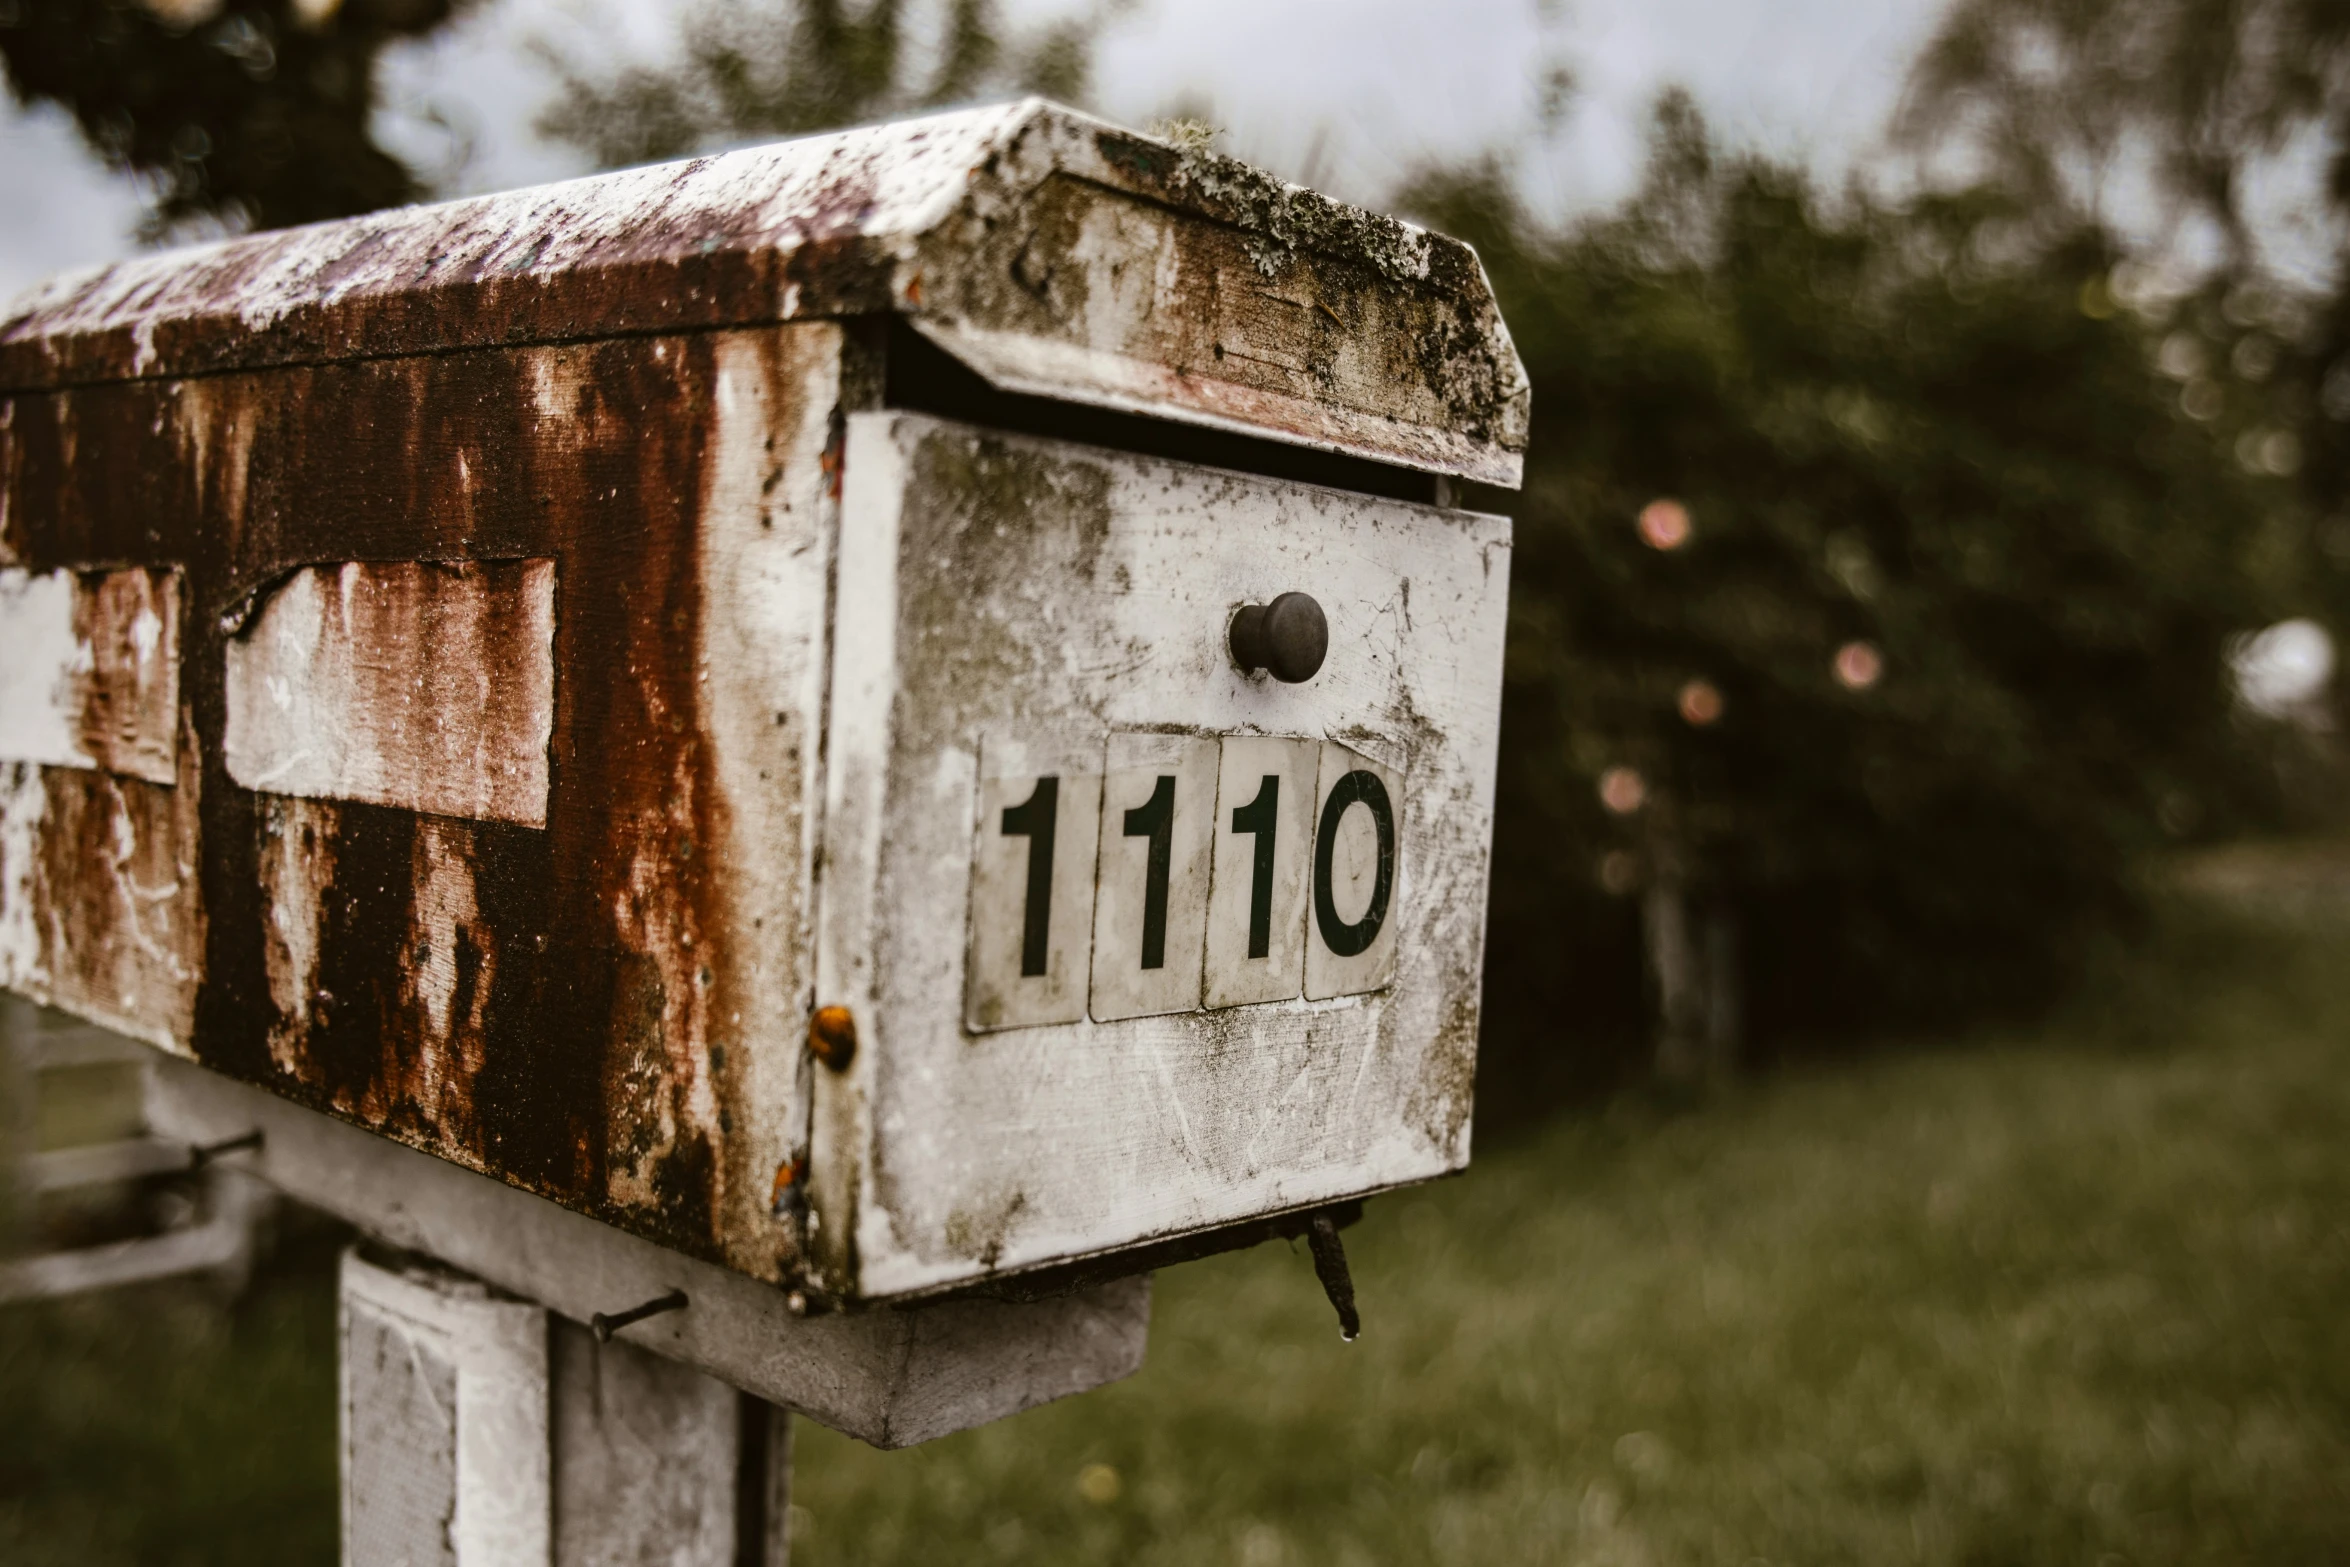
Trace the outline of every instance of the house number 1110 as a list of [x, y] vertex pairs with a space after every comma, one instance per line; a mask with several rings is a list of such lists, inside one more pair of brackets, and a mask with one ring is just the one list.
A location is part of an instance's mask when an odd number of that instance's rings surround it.
[[1301, 739], [1124, 733], [1110, 736], [1102, 750], [994, 744], [984, 758], [973, 863], [965, 1022], [976, 1031], [1094, 1018], [1103, 1020], [1378, 990], [1392, 981], [1402, 776], [1342, 745]]

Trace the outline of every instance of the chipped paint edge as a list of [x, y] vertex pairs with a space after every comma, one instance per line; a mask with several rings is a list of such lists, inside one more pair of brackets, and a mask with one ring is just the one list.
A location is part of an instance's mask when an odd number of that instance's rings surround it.
[[1428, 471], [1513, 490], [1522, 484], [1523, 454], [1447, 430], [1179, 371], [1105, 350], [915, 313], [907, 319], [921, 334], [1003, 392], [1054, 398]]

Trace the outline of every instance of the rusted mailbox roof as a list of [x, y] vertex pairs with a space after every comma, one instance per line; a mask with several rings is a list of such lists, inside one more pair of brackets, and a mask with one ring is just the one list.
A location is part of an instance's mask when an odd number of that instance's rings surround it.
[[998, 387], [1209, 425], [1514, 487], [1527, 428], [1529, 390], [1477, 259], [1465, 245], [1282, 183], [1229, 159], [1189, 154], [1037, 100], [887, 125], [147, 257], [57, 279], [26, 296], [0, 330], [0, 390], [827, 317], [898, 313]]

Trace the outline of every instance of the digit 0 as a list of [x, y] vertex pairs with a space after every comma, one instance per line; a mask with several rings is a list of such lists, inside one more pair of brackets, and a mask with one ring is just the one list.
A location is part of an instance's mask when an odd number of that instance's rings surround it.
[[[1323, 943], [1338, 957], [1353, 957], [1367, 950], [1378, 935], [1386, 917], [1393, 884], [1396, 842], [1393, 808], [1385, 786], [1375, 774], [1358, 769], [1345, 774], [1329, 794], [1319, 819], [1314, 864], [1313, 897], [1316, 922]], [[1358, 803], [1370, 811], [1377, 838], [1377, 856], [1373, 892], [1364, 913], [1352, 923], [1341, 920], [1335, 904], [1334, 861], [1338, 831], [1347, 811]]]

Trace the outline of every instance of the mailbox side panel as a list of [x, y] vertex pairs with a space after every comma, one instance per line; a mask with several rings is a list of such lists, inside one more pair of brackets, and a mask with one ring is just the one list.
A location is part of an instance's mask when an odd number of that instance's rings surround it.
[[[834, 1286], [869, 1297], [905, 1295], [1349, 1197], [1461, 1168], [1468, 1149], [1509, 544], [1507, 521], [987, 432], [908, 414], [860, 414], [848, 420], [819, 988], [867, 1021], [858, 1057], [815, 1087], [816, 1254]], [[1302, 972], [1288, 998], [1205, 1010], [1197, 972], [1174, 979], [1166, 965], [1202, 961], [1182, 922], [1208, 916], [1184, 886], [1186, 845], [1217, 803], [1215, 754], [1226, 737], [1288, 737], [1321, 761], [1288, 769], [1299, 783], [1366, 769], [1392, 782], [1394, 970], [1372, 969], [1359, 992], [1310, 1002]], [[1165, 910], [1136, 922], [1144, 967], [1167, 979], [1152, 1016], [1104, 996], [1107, 967], [1135, 955], [1096, 953], [1088, 1018], [975, 1032], [966, 1023], [966, 952], [1021, 953], [1018, 939], [976, 941], [965, 920], [1006, 918], [972, 902], [972, 865], [1014, 833], [1028, 855], [1044, 853], [1044, 799], [1101, 801], [1098, 838], [1063, 820], [1052, 841], [1095, 843], [1100, 877], [1135, 876], [1117, 895]], [[1285, 686], [1236, 670], [1223, 646], [1231, 609], [1293, 588], [1311, 591], [1329, 614], [1330, 657], [1312, 682]], [[1050, 791], [1030, 779], [982, 781], [991, 753], [1059, 757]], [[1342, 830], [1369, 834], [1367, 808]]]
[[[772, 1279], [794, 1266], [795, 1227], [772, 1213], [774, 1185], [804, 1132], [803, 1033], [812, 975], [808, 930], [826, 582], [834, 513], [826, 448], [839, 395], [840, 331], [809, 325], [438, 355], [20, 395], [9, 404], [0, 531], [9, 560], [32, 572], [134, 566], [180, 572], [182, 765], [176, 786], [140, 782], [200, 892], [179, 1006], [149, 1006], [136, 1030], [220, 1070], [695, 1255]], [[132, 788], [103, 773], [14, 765], [1, 772], [0, 950], [73, 910], [102, 911], [127, 874], [95, 806]], [[71, 931], [43, 951], [91, 969], [98, 947]], [[56, 1000], [116, 1023], [100, 999], [52, 985]]]

